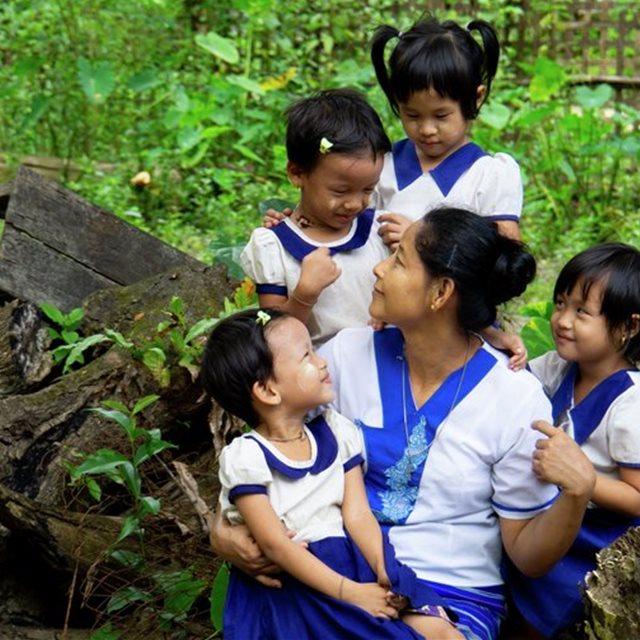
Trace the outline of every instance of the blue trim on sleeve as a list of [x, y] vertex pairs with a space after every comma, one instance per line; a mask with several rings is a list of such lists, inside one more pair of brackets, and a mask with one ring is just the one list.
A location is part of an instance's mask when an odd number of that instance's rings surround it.
[[482, 216], [488, 219], [494, 221], [512, 221], [519, 222], [520, 216], [515, 215], [511, 214], [497, 214], [491, 215]]
[[288, 290], [286, 286], [271, 284], [256, 284], [256, 291], [258, 295], [269, 294], [278, 295], [288, 297]]
[[[356, 226], [354, 233], [347, 241], [342, 244], [329, 247], [330, 256], [342, 252], [354, 250], [360, 248], [366, 244], [370, 235], [374, 218], [374, 209], [366, 209], [357, 216], [353, 222]], [[269, 229], [276, 235], [283, 246], [288, 253], [297, 260], [301, 262], [305, 256], [318, 248], [318, 246], [310, 243], [305, 240], [300, 236], [286, 223], [281, 223], [276, 226]]]
[[625, 462], [615, 461], [617, 466], [622, 467], [635, 469], [633, 468], [640, 468], [640, 463], [629, 463]]
[[536, 506], [527, 508], [518, 508], [506, 506], [499, 503], [491, 499], [491, 504], [495, 507], [502, 510], [523, 513], [543, 509], [551, 505], [558, 497], [560, 493], [559, 489], [555, 496], [546, 502]]
[[229, 493], [229, 501], [233, 504], [235, 503], [235, 499], [239, 496], [246, 495], [263, 494], [267, 495], [267, 490], [264, 485], [254, 484], [248, 484], [246, 485], [238, 485], [232, 488]]
[[345, 473], [355, 467], [364, 463], [364, 459], [361, 454], [357, 454], [343, 464], [343, 468]]

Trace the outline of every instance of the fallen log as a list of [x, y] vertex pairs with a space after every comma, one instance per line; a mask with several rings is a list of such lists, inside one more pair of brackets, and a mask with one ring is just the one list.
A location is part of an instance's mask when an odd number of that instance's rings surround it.
[[25, 392], [45, 379], [51, 371], [52, 359], [48, 350], [50, 343], [47, 328], [36, 306], [27, 303], [22, 305], [16, 299], [0, 307], [0, 397]]

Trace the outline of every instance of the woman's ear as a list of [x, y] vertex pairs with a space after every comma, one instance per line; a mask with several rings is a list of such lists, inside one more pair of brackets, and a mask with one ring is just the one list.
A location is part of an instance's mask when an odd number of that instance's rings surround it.
[[447, 303], [455, 291], [455, 282], [450, 278], [446, 277], [442, 277], [433, 283], [430, 294], [430, 298], [431, 298], [429, 306], [430, 310], [435, 311], [442, 309]]
[[265, 405], [274, 406], [280, 403], [281, 399], [280, 393], [278, 391], [276, 386], [271, 379], [264, 382], [258, 381], [255, 382], [252, 388], [252, 395], [254, 400]]
[[291, 161], [287, 161], [287, 174], [290, 181], [293, 185], [299, 188], [303, 187], [303, 180], [305, 173], [300, 166], [295, 163]]

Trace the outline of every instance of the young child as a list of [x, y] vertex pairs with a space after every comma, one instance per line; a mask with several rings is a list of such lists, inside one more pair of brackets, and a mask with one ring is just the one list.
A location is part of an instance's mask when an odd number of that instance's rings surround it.
[[[201, 376], [205, 388], [223, 408], [246, 421], [254, 430], [237, 438], [222, 450], [219, 463], [221, 487], [220, 506], [222, 515], [233, 524], [244, 523], [265, 555], [284, 570], [281, 589], [267, 587], [236, 569], [232, 569], [224, 616], [224, 640], [261, 640], [265, 638], [328, 639], [444, 638], [461, 639], [441, 605], [442, 600], [429, 588], [419, 584], [413, 571], [397, 562], [368, 505], [362, 477], [363, 441], [357, 426], [330, 410], [305, 424], [305, 414], [334, 399], [326, 364], [313, 350], [308, 331], [299, 320], [275, 310], [256, 309], [240, 312], [222, 321], [211, 332], [203, 358]], [[412, 608], [404, 613], [400, 607], [409, 602]], [[287, 530], [297, 532], [293, 541], [287, 534]]]
[[[395, 143], [387, 156], [372, 204], [380, 214], [378, 218], [382, 224], [380, 232], [388, 246], [395, 248], [405, 228], [436, 206], [448, 205], [468, 209], [496, 221], [502, 233], [519, 239], [518, 222], [522, 206], [522, 182], [518, 165], [509, 155], [502, 153], [491, 156], [469, 139], [470, 124], [488, 97], [498, 64], [499, 43], [494, 29], [484, 21], [472, 21], [465, 30], [453, 21], [438, 22], [434, 17], [425, 17], [404, 33], [389, 25], [378, 28], [372, 40], [371, 57], [378, 81], [394, 113], [399, 116], [408, 138]], [[398, 39], [386, 63], [385, 47], [392, 38]], [[472, 31], [480, 33], [483, 47], [473, 38]]]
[[[547, 638], [582, 619], [583, 607], [579, 584], [584, 585], [585, 574], [595, 568], [595, 553], [619, 536], [629, 527], [640, 523], [640, 372], [635, 364], [640, 357], [640, 252], [629, 245], [609, 243], [595, 246], [574, 256], [561, 270], [554, 289], [555, 310], [551, 319], [551, 327], [557, 350], [530, 361], [530, 368], [543, 384], [552, 402], [554, 423], [577, 442], [591, 461], [597, 473], [597, 479], [590, 506], [577, 539], [563, 560], [542, 578], [527, 579], [516, 572], [511, 582], [514, 600], [525, 619]], [[542, 458], [546, 441], [539, 441], [532, 467], [541, 480], [548, 480]]]
[[378, 115], [359, 93], [344, 89], [324, 91], [296, 103], [288, 109], [286, 143], [288, 157], [287, 172], [292, 183], [300, 189], [300, 202], [284, 223], [270, 229], [262, 227], [255, 230], [241, 256], [241, 263], [246, 273], [256, 282], [260, 305], [280, 308], [307, 324], [315, 346], [323, 342], [345, 327], [364, 326], [369, 321], [368, 308], [374, 280], [372, 267], [387, 256], [386, 248], [379, 237], [373, 210], [366, 209], [381, 172], [384, 154], [392, 148]]

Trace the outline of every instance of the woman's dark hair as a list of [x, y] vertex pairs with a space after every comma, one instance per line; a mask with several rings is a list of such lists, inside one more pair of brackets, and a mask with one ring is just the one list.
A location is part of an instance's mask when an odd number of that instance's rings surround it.
[[[495, 31], [491, 25], [481, 20], [471, 21], [465, 30], [453, 21], [438, 22], [434, 17], [424, 16], [405, 33], [387, 25], [378, 28], [373, 37], [371, 47], [371, 57], [378, 81], [395, 114], [399, 114], [399, 103], [407, 103], [412, 93], [433, 88], [440, 96], [459, 102], [465, 120], [475, 119], [479, 111], [477, 89], [482, 84], [485, 88], [483, 103], [488, 98], [492, 81], [496, 74], [500, 50], [498, 39]], [[397, 36], [398, 40], [389, 58], [388, 67], [385, 60], [384, 49], [389, 40]], [[476, 41], [472, 34], [475, 29], [479, 32], [483, 46]]]
[[496, 320], [496, 306], [507, 301], [523, 292], [535, 276], [536, 266], [535, 260], [522, 243], [502, 235], [495, 223], [472, 212], [462, 209], [442, 207], [427, 213], [423, 218], [416, 235], [415, 244], [418, 253], [428, 271], [436, 277], [447, 277], [454, 281], [459, 300], [458, 320], [461, 327], [470, 331], [477, 331], [490, 325]]
[[[603, 289], [600, 314], [604, 315], [611, 337], [618, 329], [630, 333], [633, 323], [632, 314], [640, 314], [640, 252], [634, 247], [621, 243], [604, 243], [592, 247], [577, 254], [561, 270], [554, 288], [554, 302], [562, 294], [570, 294], [578, 284], [581, 288], [582, 296], [586, 299], [592, 286], [596, 283], [602, 283]], [[623, 351], [624, 356], [634, 363], [640, 360], [640, 332], [626, 341]]]
[[321, 140], [324, 138], [332, 144], [328, 153], [334, 153], [359, 156], [371, 155], [375, 159], [391, 150], [391, 143], [376, 112], [359, 92], [347, 89], [335, 89], [322, 91], [310, 97], [300, 100], [289, 107], [286, 113], [287, 121], [286, 144], [288, 159], [306, 172], [310, 172], [317, 164], [321, 156]]
[[[252, 394], [253, 385], [257, 382], [265, 382], [273, 376], [273, 356], [266, 339], [268, 334], [277, 323], [288, 316], [280, 311], [272, 309], [248, 309], [228, 317], [215, 326], [208, 339], [201, 362], [200, 380], [206, 392], [227, 411], [254, 427], [259, 423], [259, 417], [253, 407]], [[271, 318], [265, 323], [266, 316], [258, 315], [262, 312], [267, 314]]]

